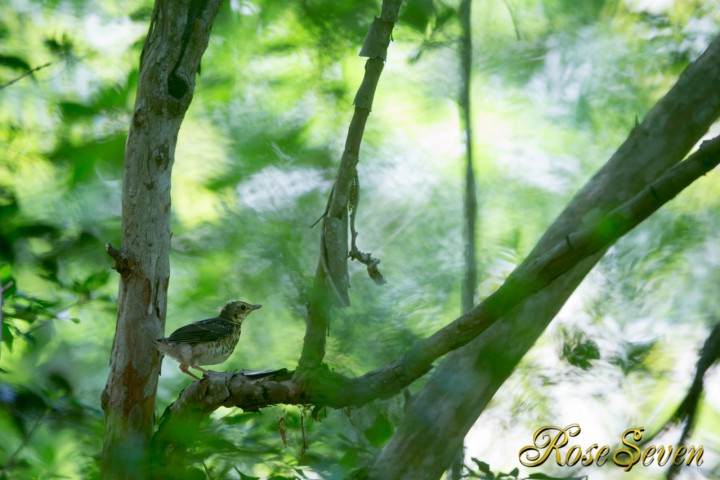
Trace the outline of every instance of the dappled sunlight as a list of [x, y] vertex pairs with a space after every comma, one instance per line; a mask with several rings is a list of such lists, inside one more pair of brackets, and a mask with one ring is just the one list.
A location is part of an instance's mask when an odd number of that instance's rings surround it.
[[[106, 418], [100, 400], [107, 382], [136, 388], [143, 370], [161, 365], [156, 397], [142, 396], [156, 387], [152, 378], [123, 405], [137, 414], [147, 397], [148, 432], [156, 434], [184, 403], [208, 413], [180, 429], [193, 446], [176, 448], [181, 460], [161, 472], [181, 478], [350, 478], [396, 447], [412, 449], [428, 427], [439, 444], [460, 437], [432, 419], [443, 418], [462, 430], [462, 399], [479, 392], [493, 397], [465, 438], [465, 464], [474, 472], [533, 474], [648, 480], [665, 478], [668, 468], [636, 466], [630, 474], [616, 467], [521, 466], [517, 455], [540, 426], [581, 424], [580, 444], [620, 444], [622, 431], [639, 425], [649, 432], [662, 427], [689, 391], [701, 349], [720, 313], [720, 225], [717, 171], [706, 174], [612, 245], [564, 303], [526, 312], [515, 330], [503, 330], [515, 304], [481, 314], [501, 321], [480, 334], [496, 344], [469, 346], [488, 356], [463, 361], [486, 377], [474, 384], [437, 377], [460, 356], [450, 352], [476, 323], [445, 331], [423, 371], [402, 373], [404, 384], [375, 371], [389, 389], [363, 405], [331, 403], [357, 386], [343, 380], [391, 365], [400, 372], [405, 353], [462, 315], [463, 278], [466, 272], [465, 141], [461, 84], [459, 2], [406, 1], [395, 24], [371, 108], [355, 93], [372, 69], [358, 53], [381, 2], [288, 2], [231, 0], [220, 7], [198, 72], [173, 71], [175, 82], [194, 77], [193, 99], [185, 115], [180, 94], [135, 106], [141, 57], [154, 76], [156, 45], [145, 45], [147, 31], [163, 32], [173, 23], [151, 22], [152, 1], [31, 1], [9, 0], [0, 21], [0, 288], [3, 292], [0, 373], [0, 478], [99, 478]], [[644, 137], [669, 142], [640, 127], [651, 109], [720, 32], [720, 10], [701, 0], [473, 1], [470, 106], [477, 203], [475, 306], [501, 288], [560, 214], [566, 223], [552, 234], [556, 250], [577, 253], [587, 245], [574, 243], [582, 227], [593, 227], [590, 236], [611, 233], [618, 226], [594, 227], [608, 211], [563, 211], [630, 134], [639, 139], [618, 170], [667, 160], [643, 159]], [[344, 287], [331, 273], [332, 248], [345, 219], [353, 219], [358, 249], [378, 259], [385, 285], [363, 263], [346, 258], [349, 306], [329, 308], [322, 364], [242, 386], [255, 389], [244, 412], [229, 380], [198, 383], [152, 351], [119, 378], [108, 378], [113, 341], [121, 343], [114, 360], [136, 359], [141, 346], [190, 323], [214, 317], [229, 300], [263, 304], [244, 324], [234, 353], [210, 371], [297, 369], [310, 323]], [[142, 172], [169, 172], [168, 156], [174, 146], [171, 201], [139, 206], [159, 212], [142, 226], [123, 218], [123, 202], [134, 205], [136, 192], [153, 192], [158, 184], [124, 178], [128, 132], [146, 132], [148, 112], [158, 119], [182, 111], [180, 132], [158, 148], [134, 150]], [[690, 443], [705, 445], [704, 466], [683, 467], [686, 478], [713, 479], [720, 468], [720, 369], [708, 368]], [[357, 160], [357, 182], [349, 182], [345, 207], [330, 220], [324, 214], [336, 183], [354, 108], [367, 117]], [[127, 229], [162, 225], [170, 216], [169, 278], [148, 279], [162, 270], [163, 253], [140, 265], [133, 254], [159, 245], [151, 235], [128, 247]], [[678, 103], [668, 117], [680, 136], [700, 129], [716, 98], [687, 116]], [[573, 291], [567, 269], [531, 292], [535, 300]], [[115, 340], [119, 310], [143, 301], [143, 310]], [[138, 441], [119, 457], [141, 470], [145, 447]], [[414, 421], [410, 414], [430, 390], [440, 399]], [[610, 205], [626, 191], [593, 192], [597, 205]], [[677, 443], [683, 429], [673, 425], [656, 443]], [[220, 406], [191, 404], [208, 394], [221, 396]], [[198, 53], [178, 44], [167, 58]], [[530, 331], [560, 309], [541, 335]], [[118, 290], [136, 279], [148, 280], [141, 289]], [[330, 377], [336, 390], [311, 390]], [[181, 43], [197, 33], [197, 23], [176, 40]], [[703, 138], [709, 140], [720, 133], [717, 121]], [[430, 459], [446, 445], [426, 445]], [[290, 384], [288, 399], [273, 396]], [[182, 397], [202, 384], [193, 400]], [[111, 259], [105, 245], [119, 249]]]
[[330, 183], [323, 179], [319, 171], [305, 168], [290, 169], [286, 168], [281, 170], [274, 166], [270, 166], [239, 184], [237, 188], [239, 208], [247, 207], [259, 211], [275, 211], [292, 207], [300, 196], [316, 190], [325, 192]]

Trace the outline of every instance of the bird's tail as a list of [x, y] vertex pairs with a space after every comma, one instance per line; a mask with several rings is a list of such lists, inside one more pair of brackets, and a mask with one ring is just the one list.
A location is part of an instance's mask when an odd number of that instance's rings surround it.
[[169, 347], [167, 343], [166, 339], [162, 338], [158, 339], [155, 339], [154, 341], [156, 348], [160, 351], [164, 353], [168, 353]]

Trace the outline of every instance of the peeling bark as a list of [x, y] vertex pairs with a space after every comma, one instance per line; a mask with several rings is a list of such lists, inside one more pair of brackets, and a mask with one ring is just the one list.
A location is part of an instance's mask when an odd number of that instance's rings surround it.
[[[394, 25], [397, 21], [402, 0], [383, 0], [380, 18], [376, 17], [370, 27], [359, 56], [367, 57], [364, 76], [354, 101], [355, 108], [348, 131], [344, 150], [341, 158], [337, 176], [322, 218], [322, 230], [320, 246], [320, 254], [311, 297], [308, 304], [307, 326], [299, 366], [298, 373], [304, 375], [305, 370], [317, 368], [323, 362], [331, 305], [349, 306], [348, 241], [348, 211], [354, 180], [358, 177], [356, 168], [367, 120], [371, 111], [375, 93], [384, 65]], [[378, 283], [377, 261], [367, 269]]]
[[191, 102], [200, 59], [207, 45], [211, 27], [221, 2], [217, 0], [157, 0], [141, 59], [136, 100], [125, 151], [122, 210], [122, 246], [118, 250], [108, 244], [107, 251], [116, 263], [115, 267], [121, 276], [118, 299], [118, 315], [110, 362], [110, 373], [101, 399], [105, 417], [105, 433], [102, 461], [103, 478], [142, 478], [145, 450], [152, 432], [156, 392], [161, 358], [153, 344], [154, 339], [162, 336], [165, 322], [169, 276], [170, 222], [170, 181], [178, 132], [185, 113]]

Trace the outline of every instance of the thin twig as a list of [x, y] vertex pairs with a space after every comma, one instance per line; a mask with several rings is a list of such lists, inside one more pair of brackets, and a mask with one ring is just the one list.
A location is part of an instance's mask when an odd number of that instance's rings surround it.
[[37, 429], [40, 425], [42, 420], [47, 412], [48, 411], [43, 411], [36, 419], [32, 427], [25, 436], [20, 444], [10, 457], [8, 459], [2, 469], [0, 469], [0, 477], [4, 477], [5, 472], [11, 468], [14, 464], [16, 458], [19, 454], [27, 445]]
[[302, 439], [301, 454], [300, 461], [303, 462], [305, 454], [308, 449], [308, 445], [306, 432], [305, 427], [305, 422], [304, 422], [306, 414], [306, 410], [302, 408], [301, 413], [300, 421], [301, 427]]
[[209, 480], [213, 480], [213, 477], [210, 472], [205, 462], [203, 461], [202, 460], [202, 464], [204, 468], [206, 474]]
[[130, 261], [129, 257], [122, 248], [119, 250], [114, 247], [109, 243], [106, 243], [105, 247], [107, 252], [109, 256], [115, 260], [115, 264], [114, 269], [123, 276], [127, 275], [132, 271], [134, 267], [134, 263]]
[[0, 86], [0, 90], [9, 86], [30, 75], [38, 71], [51, 65], [52, 63], [53, 62], [49, 62], [45, 64], [34, 68], [29, 70], [20, 76], [9, 82], [5, 83], [5, 84]]
[[334, 191], [334, 185], [333, 185], [327, 201], [325, 209], [323, 213], [314, 223], [310, 225], [310, 229], [311, 228], [315, 227], [318, 223], [326, 217], [330, 208], [330, 203], [331, 203]]
[[378, 268], [380, 260], [371, 256], [371, 252], [363, 252], [358, 249], [356, 242], [358, 233], [355, 227], [355, 223], [360, 199], [360, 186], [358, 174], [356, 170], [354, 177], [352, 187], [350, 191], [350, 202], [349, 200], [350, 215], [351, 248], [349, 254], [350, 258], [366, 265], [368, 273], [372, 280], [378, 285], [382, 285], [387, 282]]
[[284, 447], [287, 448], [287, 437], [286, 435], [287, 431], [285, 425], [285, 413], [284, 410], [282, 415], [278, 420], [277, 425], [277, 429], [281, 437], [282, 442]]

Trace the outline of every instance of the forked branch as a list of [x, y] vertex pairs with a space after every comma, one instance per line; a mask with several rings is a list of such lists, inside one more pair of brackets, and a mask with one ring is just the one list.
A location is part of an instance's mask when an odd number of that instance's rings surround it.
[[235, 373], [217, 373], [191, 384], [165, 412], [158, 436], [165, 437], [175, 422], [191, 413], [206, 415], [221, 406], [235, 406], [250, 410], [281, 403], [322, 405], [337, 408], [362, 405], [374, 399], [392, 396], [428, 371], [433, 361], [445, 354], [471, 341], [499, 319], [507, 311], [544, 287], [587, 257], [607, 248], [670, 200], [699, 177], [704, 175], [720, 163], [720, 136], [703, 143], [698, 150], [684, 161], [674, 166], [654, 182], [590, 227], [573, 232], [534, 261], [526, 261], [516, 268], [498, 290], [474, 308], [410, 349], [407, 353], [393, 363], [357, 378], [351, 379], [330, 371], [327, 367], [315, 369], [302, 377], [265, 378], [253, 381]]
[[[366, 123], [371, 110], [375, 93], [385, 61], [394, 25], [397, 21], [402, 0], [383, 0], [381, 16], [373, 20], [359, 55], [367, 58], [364, 77], [354, 100], [355, 109], [350, 124], [335, 183], [322, 218], [322, 228], [319, 259], [312, 294], [308, 304], [307, 325], [299, 367], [303, 370], [319, 366], [324, 358], [326, 337], [329, 326], [329, 308], [334, 304], [349, 305], [348, 244], [348, 213], [354, 185], [357, 196], [357, 165]], [[361, 256], [355, 247], [352, 252], [359, 258], [365, 259], [371, 277], [378, 283], [382, 277], [377, 269], [378, 260]]]

